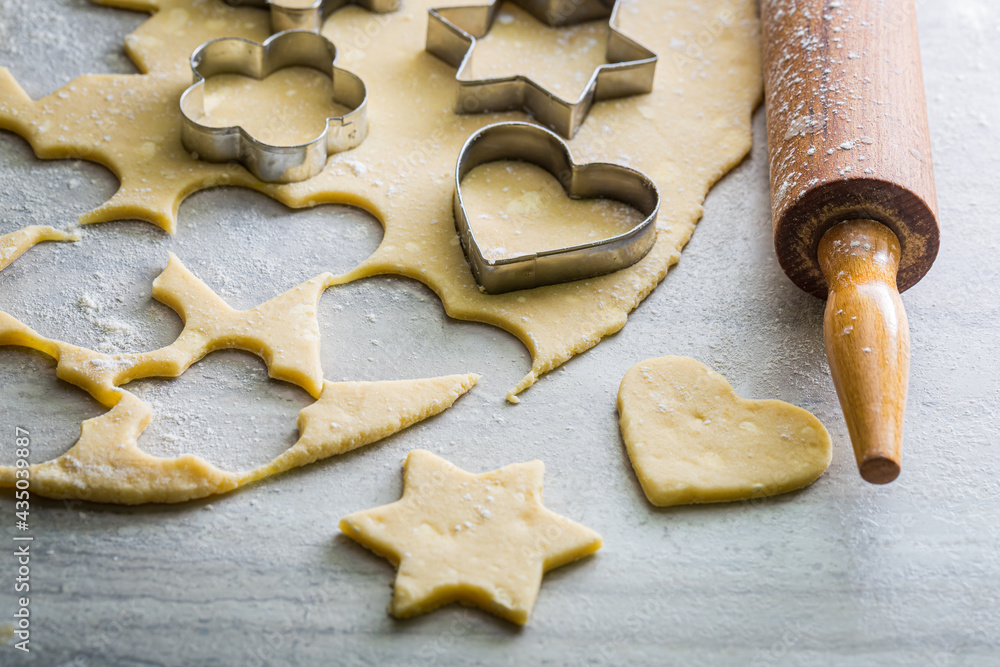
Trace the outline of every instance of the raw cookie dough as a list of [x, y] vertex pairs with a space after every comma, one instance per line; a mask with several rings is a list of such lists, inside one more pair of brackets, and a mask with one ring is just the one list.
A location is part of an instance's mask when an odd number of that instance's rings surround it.
[[[56, 376], [87, 391], [110, 412], [83, 422], [79, 441], [61, 457], [29, 467], [31, 491], [43, 496], [125, 504], [180, 502], [230, 491], [244, 484], [369, 444], [444, 410], [476, 383], [478, 375], [457, 375], [430, 379], [383, 382], [323, 382], [319, 361], [319, 336], [315, 306], [330, 274], [320, 275], [249, 311], [235, 311], [185, 268], [172, 254], [167, 267], [154, 283], [154, 296], [178, 312], [186, 326], [173, 345], [147, 353], [107, 355], [43, 337], [6, 313], [0, 312], [0, 346], [17, 345], [37, 350], [57, 360]], [[151, 456], [137, 447], [138, 438], [155, 414], [147, 404], [118, 385], [146, 377], [176, 377], [213, 350], [240, 348], [262, 356], [271, 376], [297, 384], [320, 400], [299, 412], [300, 440], [282, 454], [254, 470], [235, 472], [224, 471], [195, 455], [165, 458]], [[0, 487], [13, 487], [19, 471], [11, 466], [0, 466]]]
[[256, 139], [269, 144], [287, 146], [310, 142], [325, 130], [327, 117], [345, 115], [350, 110], [333, 102], [333, 86], [331, 78], [314, 69], [306, 67], [289, 67], [279, 70], [262, 80], [234, 74], [226, 74], [210, 77], [205, 81], [204, 114], [196, 120], [206, 126], [215, 127], [240, 126]]
[[[708, 188], [747, 154], [751, 141], [750, 118], [761, 97], [759, 25], [755, 0], [657, 0], [627, 0], [619, 13], [619, 28], [660, 55], [652, 94], [597, 103], [570, 146], [577, 161], [615, 161], [642, 170], [658, 184], [663, 198], [657, 244], [642, 261], [623, 271], [595, 279], [503, 295], [485, 295], [478, 290], [456, 236], [451, 209], [454, 165], [461, 145], [476, 129], [500, 119], [524, 119], [522, 112], [455, 116], [455, 70], [424, 51], [427, 8], [434, 6], [467, 4], [468, 0], [404, 0], [399, 11], [381, 16], [351, 5], [333, 13], [322, 30], [339, 48], [338, 64], [364, 79], [369, 91], [370, 134], [359, 148], [332, 156], [324, 172], [309, 181], [287, 185], [260, 184], [240, 166], [211, 164], [193, 159], [180, 146], [177, 99], [192, 79], [187, 57], [201, 42], [226, 35], [262, 41], [269, 35], [268, 11], [195, 0], [101, 0], [104, 4], [157, 13], [126, 39], [126, 50], [143, 75], [83, 75], [47, 97], [32, 102], [6, 69], [0, 69], [0, 127], [21, 134], [42, 158], [84, 158], [104, 164], [121, 179], [121, 188], [108, 203], [82, 217], [87, 222], [141, 218], [173, 232], [179, 201], [195, 191], [225, 184], [254, 188], [296, 208], [334, 201], [364, 207], [383, 222], [386, 235], [377, 251], [338, 283], [389, 272], [418, 279], [436, 292], [451, 317], [487, 322], [513, 333], [528, 347], [533, 359], [531, 371], [508, 395], [512, 400], [540, 376], [622, 328], [630, 311], [663, 279], [691, 235]], [[526, 17], [499, 26], [482, 40], [484, 70], [492, 43], [503, 36], [505, 66], [550, 84], [552, 71], [576, 81], [577, 75], [561, 73], [563, 31], [541, 31]], [[558, 35], [550, 44], [537, 45], [545, 35]], [[594, 53], [603, 54], [603, 45], [593, 40]]]
[[622, 380], [618, 395], [620, 424], [627, 451], [646, 496], [654, 505], [665, 506], [692, 503], [731, 501], [779, 494], [806, 486], [822, 475], [831, 461], [831, 440], [824, 426], [809, 411], [778, 400], [754, 400], [739, 398], [725, 378], [694, 359], [670, 356], [643, 361], [630, 368]]
[[341, 532], [398, 566], [389, 613], [400, 618], [421, 614], [455, 601], [471, 604], [521, 625], [526, 623], [537, 597], [544, 572], [593, 553], [601, 547], [601, 538], [593, 531], [542, 507], [543, 462], [538, 461], [509, 465], [495, 471], [481, 474], [471, 474], [424, 450], [411, 451], [404, 464], [404, 496], [394, 503], [349, 515], [340, 521]]
[[607, 199], [571, 199], [554, 176], [540, 167], [526, 162], [502, 161], [483, 164], [473, 169], [462, 181], [462, 194], [472, 229], [486, 259], [501, 259], [517, 255], [594, 242], [629, 231], [642, 222], [645, 216], [636, 209], [623, 203]]
[[[607, 62], [608, 18], [565, 26], [552, 27], [536, 19], [523, 8], [511, 2], [502, 4], [496, 19], [485, 37], [478, 40], [474, 48], [475, 79], [503, 78], [525, 73], [549, 91], [566, 100], [575, 100], [580, 97], [594, 70]], [[649, 5], [637, 7], [638, 11], [649, 11]], [[516, 51], [517, 57], [511, 58], [512, 50]], [[632, 3], [626, 2], [621, 12]], [[629, 36], [635, 38], [635, 33], [628, 32]]]
[[46, 241], [79, 241], [79, 236], [58, 230], [51, 227], [34, 225], [0, 236], [0, 272], [28, 250], [39, 243]]

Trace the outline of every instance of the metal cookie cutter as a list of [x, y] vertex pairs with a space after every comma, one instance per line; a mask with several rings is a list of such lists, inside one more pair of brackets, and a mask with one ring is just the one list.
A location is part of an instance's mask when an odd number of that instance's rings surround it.
[[272, 32], [275, 33], [292, 29], [300, 29], [319, 32], [325, 18], [337, 10], [348, 5], [356, 5], [376, 13], [388, 13], [398, 10], [401, 0], [224, 0], [230, 6], [246, 6], [262, 8], [270, 7]]
[[[556, 134], [536, 124], [510, 121], [488, 125], [471, 136], [461, 149], [455, 172], [454, 216], [463, 248], [477, 282], [488, 293], [500, 293], [594, 277], [628, 267], [642, 259], [655, 243], [660, 196], [656, 184], [641, 172], [624, 166], [607, 163], [576, 164], [566, 143]], [[504, 160], [520, 160], [540, 166], [554, 175], [570, 198], [603, 198], [616, 200], [631, 206], [646, 216], [642, 222], [627, 232], [601, 240], [562, 248], [498, 259], [486, 259], [470, 225], [461, 191], [461, 181], [474, 168], [485, 163]]]
[[619, 4], [618, 0], [512, 0], [545, 24], [556, 27], [608, 17], [609, 29], [606, 56], [608, 63], [597, 67], [580, 96], [574, 101], [565, 100], [523, 75], [486, 79], [474, 79], [472, 62], [476, 41], [489, 31], [498, 15], [503, 0], [493, 0], [487, 5], [429, 9], [426, 50], [455, 68], [460, 90], [455, 112], [466, 113], [524, 110], [566, 138], [572, 138], [596, 101], [648, 93], [652, 90], [657, 54], [620, 33], [615, 26]]
[[[181, 138], [184, 147], [199, 158], [212, 162], [238, 161], [261, 181], [284, 183], [306, 180], [322, 171], [329, 154], [348, 150], [359, 145], [367, 135], [366, 87], [359, 77], [336, 66], [336, 47], [328, 40], [314, 32], [295, 30], [277, 33], [261, 43], [239, 38], [221, 38], [206, 42], [196, 49], [190, 59], [194, 82], [180, 97], [180, 108], [182, 117]], [[278, 70], [290, 66], [308, 66], [331, 76], [333, 83], [333, 101], [352, 110], [344, 115], [327, 118], [323, 131], [315, 138], [305, 143], [287, 146], [269, 144], [256, 139], [241, 126], [211, 127], [196, 121], [204, 114], [204, 86], [206, 78], [219, 74], [234, 73], [262, 79]]]

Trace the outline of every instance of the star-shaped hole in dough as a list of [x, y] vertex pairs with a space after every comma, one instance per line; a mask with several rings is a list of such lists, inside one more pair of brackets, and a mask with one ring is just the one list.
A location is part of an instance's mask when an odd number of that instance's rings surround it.
[[471, 474], [426, 450], [411, 451], [404, 464], [404, 493], [398, 502], [345, 516], [339, 524], [343, 533], [398, 566], [389, 613], [400, 618], [415, 616], [456, 601], [477, 606], [520, 625], [526, 624], [537, 597], [544, 572], [593, 553], [601, 547], [601, 538], [595, 532], [545, 508], [542, 504], [544, 465], [540, 460], [510, 465], [489, 473]]
[[[71, 498], [95, 502], [127, 504], [176, 503], [223, 493], [281, 472], [370, 444], [445, 410], [476, 384], [477, 375], [458, 375], [427, 379], [384, 382], [324, 383], [320, 400], [299, 412], [299, 441], [275, 459], [250, 471], [233, 472], [220, 469], [198, 456], [189, 454], [171, 458], [154, 457], [138, 448], [138, 438], [155, 415], [151, 407], [133, 394], [110, 384], [112, 376], [86, 370], [108, 365], [110, 357], [66, 343], [45, 338], [7, 314], [0, 311], [0, 346], [15, 345], [37, 350], [57, 359], [57, 376], [85, 390], [106, 407], [108, 413], [82, 422], [80, 439], [61, 457], [29, 466], [31, 491], [50, 498]], [[13, 466], [0, 466], [0, 487], [14, 487], [18, 470]]]

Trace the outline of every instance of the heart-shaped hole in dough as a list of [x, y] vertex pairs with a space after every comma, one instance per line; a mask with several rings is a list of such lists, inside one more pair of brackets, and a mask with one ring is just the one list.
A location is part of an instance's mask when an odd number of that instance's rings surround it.
[[694, 359], [673, 356], [645, 360], [628, 369], [617, 396], [621, 430], [635, 472], [649, 501], [658, 506], [740, 500], [779, 494], [807, 486], [823, 474], [830, 462], [832, 449], [829, 435], [818, 419], [806, 410], [778, 400], [752, 400], [739, 397], [724, 377]]
[[506, 160], [477, 165], [462, 181], [461, 185], [469, 222], [485, 258], [495, 260], [599, 241], [628, 232], [643, 222], [645, 215], [628, 204], [604, 198], [586, 199], [570, 198], [556, 178], [546, 170], [529, 162]]

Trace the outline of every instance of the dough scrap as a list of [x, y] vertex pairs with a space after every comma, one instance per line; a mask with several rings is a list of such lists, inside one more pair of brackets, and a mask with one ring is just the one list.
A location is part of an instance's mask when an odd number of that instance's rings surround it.
[[476, 373], [424, 379], [374, 382], [326, 382], [320, 400], [300, 411], [298, 421], [300, 437], [296, 443], [261, 469], [266, 476], [349, 451], [384, 438], [417, 422], [444, 411], [475, 385], [479, 377]]
[[[179, 203], [190, 193], [222, 184], [254, 188], [296, 209], [330, 202], [354, 205], [373, 213], [385, 226], [384, 240], [372, 256], [336, 281], [345, 282], [379, 274], [399, 274], [422, 281], [438, 295], [450, 317], [493, 324], [517, 336], [532, 354], [532, 369], [507, 395], [512, 401], [542, 375], [622, 328], [630, 311], [665, 277], [692, 233], [708, 188], [746, 155], [751, 143], [750, 117], [761, 98], [759, 27], [754, 0], [701, 0], [695, 10], [687, 0], [630, 0], [619, 13], [619, 29], [660, 55], [652, 94], [597, 103], [570, 146], [578, 162], [616, 161], [644, 171], [659, 185], [663, 199], [656, 246], [643, 260], [628, 269], [595, 279], [502, 295], [485, 295], [477, 289], [455, 233], [451, 208], [452, 172], [461, 144], [478, 128], [500, 119], [524, 119], [522, 112], [455, 116], [455, 71], [424, 51], [426, 12], [430, 6], [466, 4], [467, 0], [406, 0], [395, 14], [373, 14], [352, 5], [333, 13], [322, 28], [341, 53], [338, 63], [364, 79], [370, 93], [370, 135], [359, 148], [332, 156], [321, 175], [299, 184], [271, 185], [256, 181], [241, 166], [204, 163], [186, 154], [180, 143], [177, 98], [192, 80], [187, 57], [201, 42], [226, 35], [262, 41], [270, 31], [267, 11], [196, 0], [100, 0], [102, 4], [156, 13], [125, 40], [125, 48], [142, 75], [84, 75], [40, 100], [32, 101], [6, 69], [0, 68], [0, 126], [26, 138], [40, 158], [85, 158], [106, 165], [121, 179], [120, 189], [107, 203], [80, 218], [83, 223], [142, 218], [173, 232]], [[538, 58], [537, 36], [548, 33], [523, 20], [502, 25], [505, 39], [530, 41], [533, 48], [507, 54], [509, 66], [548, 84], [546, 73], [559, 58]], [[481, 43], [488, 52], [489, 34]]]
[[39, 243], [47, 241], [80, 241], [80, 236], [69, 233], [47, 226], [32, 225], [10, 233], [0, 235], [0, 272], [7, 267], [27, 251]]
[[316, 310], [319, 298], [332, 276], [323, 273], [250, 310], [238, 311], [228, 305], [206, 285], [189, 271], [174, 254], [170, 253], [167, 266], [153, 282], [153, 297], [177, 312], [184, 322], [184, 329], [171, 345], [150, 352], [105, 354], [70, 345], [64, 349], [59, 359], [60, 377], [79, 386], [93, 385], [98, 401], [112, 404], [118, 387], [135, 380], [153, 377], [177, 377], [196, 362], [212, 352], [224, 349], [241, 349], [260, 356], [267, 365], [269, 376], [300, 386], [314, 397], [318, 397], [323, 387], [320, 353], [320, 336]]
[[623, 378], [618, 395], [620, 426], [629, 456], [645, 494], [654, 505], [667, 506], [690, 503], [723, 502], [774, 495], [805, 487], [820, 477], [831, 462], [832, 448], [829, 434], [817, 418], [802, 408], [777, 400], [751, 400], [738, 397], [724, 377], [694, 359], [670, 356], [645, 360], [631, 367]]
[[599, 534], [545, 508], [542, 504], [543, 463], [538, 461], [509, 465], [490, 473], [472, 474], [425, 450], [411, 451], [404, 464], [404, 491], [400, 501], [346, 516], [339, 523], [342, 532], [398, 567], [389, 613], [400, 618], [421, 614], [455, 601], [476, 606], [523, 626], [527, 622], [537, 596], [544, 572], [598, 551], [602, 544]]
[[[30, 466], [30, 491], [46, 497], [127, 504], [180, 502], [222, 493], [281, 472], [369, 444], [443, 411], [476, 383], [478, 375], [457, 375], [421, 380], [357, 383], [323, 382], [319, 361], [319, 336], [315, 307], [329, 273], [312, 279], [247, 312], [233, 310], [171, 254], [167, 267], [154, 283], [154, 297], [178, 311], [186, 326], [175, 343], [152, 352], [108, 355], [44, 337], [0, 310], [0, 346], [15, 345], [37, 350], [57, 360], [56, 375], [88, 392], [110, 412], [82, 423], [80, 439], [62, 457]], [[302, 386], [320, 400], [299, 412], [300, 440], [272, 461], [246, 472], [227, 472], [194, 455], [165, 458], [148, 455], [138, 447], [138, 438], [155, 414], [150, 406], [118, 385], [149, 377], [176, 377], [213, 350], [241, 348], [263, 357], [271, 376]], [[17, 479], [14, 466], [0, 466], [0, 487], [13, 487]], [[329, 427], [335, 419], [341, 428]]]
[[[319, 275], [253, 309], [242, 311], [233, 309], [187, 269], [174, 254], [170, 253], [167, 268], [153, 281], [153, 296], [176, 311], [184, 321], [184, 328], [176, 341], [163, 351], [153, 354], [154, 365], [164, 356], [180, 361], [179, 370], [169, 375], [177, 376], [192, 363], [217, 350], [235, 348], [255, 353], [266, 362], [270, 377], [298, 385], [315, 397], [319, 396], [324, 386], [320, 355], [320, 335], [317, 313], [318, 301], [333, 275], [328, 273]], [[135, 366], [117, 376], [119, 384], [143, 377], [142, 361], [138, 361], [139, 369]]]

